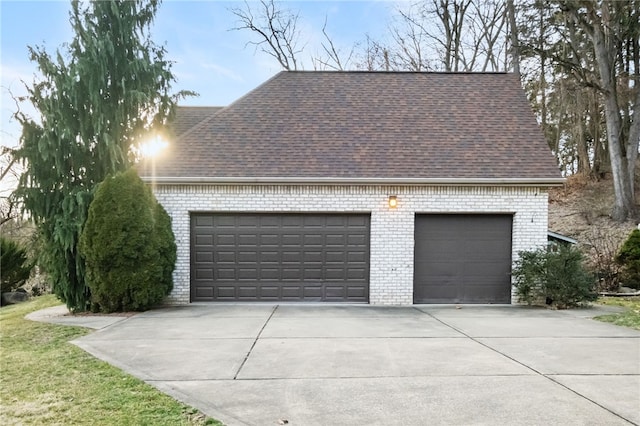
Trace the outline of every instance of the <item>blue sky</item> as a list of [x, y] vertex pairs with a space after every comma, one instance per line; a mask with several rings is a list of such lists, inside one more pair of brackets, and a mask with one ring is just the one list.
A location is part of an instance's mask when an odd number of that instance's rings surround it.
[[[237, 24], [237, 19], [228, 9], [243, 6], [241, 1], [219, 1], [165, 0], [161, 6], [152, 29], [152, 37], [155, 42], [166, 46], [169, 58], [175, 61], [173, 70], [178, 80], [175, 90], [195, 90], [201, 96], [183, 101], [182, 105], [227, 105], [281, 70], [276, 61], [247, 44], [253, 37], [249, 31], [229, 31]], [[1, 116], [0, 129], [1, 145], [15, 146], [21, 130], [11, 118], [16, 106], [8, 94], [20, 95], [25, 93], [21, 80], [31, 83], [37, 67], [28, 60], [27, 46], [45, 46], [48, 52], [53, 52], [63, 43], [71, 40], [72, 34], [68, 21], [69, 1], [34, 1], [0, 0]], [[327, 28], [338, 48], [348, 51], [353, 43], [364, 39], [366, 33], [379, 38], [386, 30], [393, 9], [398, 2], [384, 1], [285, 1], [284, 6], [300, 13], [301, 41], [307, 44], [303, 69], [312, 69], [310, 54], [319, 51], [325, 15], [328, 21]]]

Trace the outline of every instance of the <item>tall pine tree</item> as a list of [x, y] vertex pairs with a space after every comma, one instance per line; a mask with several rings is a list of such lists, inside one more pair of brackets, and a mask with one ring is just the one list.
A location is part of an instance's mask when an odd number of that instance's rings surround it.
[[95, 186], [109, 174], [125, 170], [133, 164], [135, 147], [152, 132], [159, 130], [171, 116], [177, 97], [188, 93], [170, 94], [171, 85], [175, 80], [164, 48], [156, 45], [150, 40], [149, 29], [159, 5], [159, 0], [109, 1], [82, 2], [75, 0], [71, 2], [70, 23], [75, 34], [73, 40], [50, 55], [41, 47], [29, 47], [30, 58], [37, 64], [40, 75], [28, 89], [26, 99], [39, 113], [39, 117], [30, 117], [19, 111], [15, 116], [22, 126], [21, 144], [15, 156], [24, 163], [24, 171], [16, 194], [40, 230], [45, 246], [43, 263], [52, 281], [54, 292], [73, 311], [86, 310], [89, 296], [85, 281], [85, 268], [77, 248]]

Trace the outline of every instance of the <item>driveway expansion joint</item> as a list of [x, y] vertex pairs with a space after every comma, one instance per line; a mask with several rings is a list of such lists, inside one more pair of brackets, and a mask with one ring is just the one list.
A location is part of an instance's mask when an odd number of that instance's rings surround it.
[[238, 369], [234, 375], [233, 380], [236, 380], [238, 376], [242, 370], [245, 364], [252, 352], [259, 339], [265, 328], [275, 313], [279, 306], [280, 305], [275, 305], [272, 310], [269, 316], [264, 323], [255, 338], [250, 348]]

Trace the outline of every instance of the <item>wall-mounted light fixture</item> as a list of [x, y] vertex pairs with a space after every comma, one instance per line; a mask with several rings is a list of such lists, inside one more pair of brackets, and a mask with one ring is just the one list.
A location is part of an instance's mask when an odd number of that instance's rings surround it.
[[395, 195], [391, 195], [388, 199], [388, 204], [391, 209], [392, 207], [392, 209], [397, 207], [397, 196]]

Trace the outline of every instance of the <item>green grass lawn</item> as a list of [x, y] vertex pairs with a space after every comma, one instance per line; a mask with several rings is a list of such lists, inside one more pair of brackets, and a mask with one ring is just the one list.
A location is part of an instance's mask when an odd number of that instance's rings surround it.
[[45, 424], [156, 425], [218, 425], [222, 424], [189, 407], [178, 402], [149, 385], [90, 355], [68, 342], [92, 332], [84, 328], [47, 324], [25, 320], [24, 316], [30, 312], [60, 304], [54, 297], [49, 295], [40, 297], [25, 303], [0, 308], [0, 425], [26, 424], [41, 425]]
[[626, 308], [624, 312], [616, 314], [605, 315], [594, 318], [601, 321], [607, 322], [640, 330], [640, 297], [600, 297], [596, 303], [613, 306], [620, 306]]

